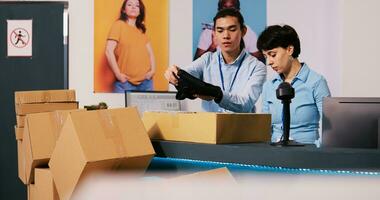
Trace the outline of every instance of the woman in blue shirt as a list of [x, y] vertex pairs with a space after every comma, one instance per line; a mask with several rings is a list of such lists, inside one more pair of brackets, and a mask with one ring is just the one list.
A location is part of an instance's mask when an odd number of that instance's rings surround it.
[[[266, 77], [266, 69], [265, 65], [247, 52], [244, 47], [243, 37], [247, 30], [242, 16], [238, 10], [229, 8], [219, 11], [214, 18], [214, 29], [213, 33], [220, 48], [215, 52], [207, 52], [188, 66], [181, 68], [194, 76], [216, 86], [220, 87], [219, 95], [214, 97], [208, 96], [195, 96], [202, 99], [202, 106], [203, 110], [211, 112], [255, 112], [255, 104], [261, 93], [263, 84]], [[178, 81], [174, 74], [178, 73], [178, 67], [174, 65], [168, 68], [165, 73], [165, 77], [172, 84], [177, 85]]]
[[290, 139], [300, 143], [309, 144], [318, 144], [319, 134], [319, 124], [322, 113], [322, 106], [323, 98], [331, 95], [325, 78], [321, 75], [310, 69], [306, 63], [301, 63], [298, 59], [301, 50], [299, 37], [294, 29], [288, 25], [274, 25], [266, 28], [261, 34], [258, 39], [257, 46], [259, 50], [263, 53], [269, 66], [279, 74], [276, 77], [266, 82], [263, 87], [263, 112], [272, 114], [272, 143], [281, 140], [283, 132], [282, 127], [282, 110], [283, 106], [281, 100], [276, 98], [276, 90], [283, 81], [290, 83], [295, 90], [295, 97], [291, 100], [290, 109], [291, 122], [290, 123]]

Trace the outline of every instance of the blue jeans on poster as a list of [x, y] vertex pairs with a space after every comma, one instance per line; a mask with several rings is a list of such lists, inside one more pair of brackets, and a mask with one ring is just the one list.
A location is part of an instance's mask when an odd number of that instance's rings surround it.
[[153, 80], [151, 79], [149, 80], [144, 80], [141, 84], [137, 85], [134, 85], [130, 83], [127, 81], [123, 83], [119, 82], [121, 81], [116, 81], [114, 84], [114, 88], [113, 92], [116, 93], [123, 93], [127, 90], [128, 91], [136, 90], [134, 91], [152, 91], [153, 89]]

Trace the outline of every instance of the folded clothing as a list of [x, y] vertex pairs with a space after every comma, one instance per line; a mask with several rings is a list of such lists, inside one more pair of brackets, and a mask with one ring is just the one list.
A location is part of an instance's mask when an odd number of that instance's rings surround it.
[[210, 96], [215, 98], [214, 100], [218, 103], [219, 103], [223, 95], [221, 88], [219, 86], [215, 86], [206, 82], [203, 81], [195, 77], [183, 70], [179, 69], [178, 73], [177, 74], [178, 84], [176, 87], [177, 90], [176, 99], [181, 100], [186, 99], [184, 98], [195, 99], [195, 95]]

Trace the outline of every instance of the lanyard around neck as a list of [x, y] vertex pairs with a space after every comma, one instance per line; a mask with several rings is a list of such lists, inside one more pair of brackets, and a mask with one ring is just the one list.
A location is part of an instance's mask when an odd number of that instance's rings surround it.
[[[245, 53], [241, 60], [239, 64], [237, 69], [236, 70], [235, 74], [230, 86], [229, 91], [230, 93], [234, 84], [238, 73], [246, 55]], [[223, 71], [222, 73], [221, 58], [221, 53], [219, 53], [218, 56], [219, 66], [220, 76], [222, 84], [222, 88], [224, 92], [225, 91], [224, 80]]]

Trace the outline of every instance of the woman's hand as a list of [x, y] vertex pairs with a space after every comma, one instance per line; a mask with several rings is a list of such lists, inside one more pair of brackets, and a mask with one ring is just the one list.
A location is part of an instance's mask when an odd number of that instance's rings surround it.
[[145, 79], [147, 80], [151, 80], [155, 73], [155, 71], [153, 70], [151, 70], [145, 74]]
[[169, 82], [170, 83], [176, 86], [178, 85], [178, 81], [177, 77], [178, 77], [177, 75], [179, 68], [175, 65], [168, 67], [164, 74], [165, 77]]
[[122, 83], [123, 83], [127, 82], [130, 78], [130, 77], [122, 73], [117, 73], [119, 74], [115, 74], [117, 80], [121, 82]]

